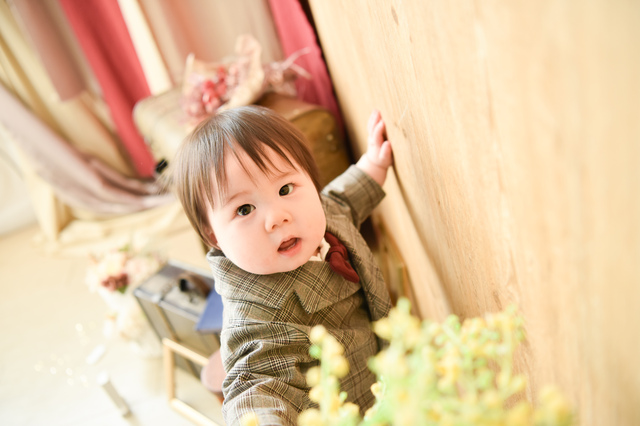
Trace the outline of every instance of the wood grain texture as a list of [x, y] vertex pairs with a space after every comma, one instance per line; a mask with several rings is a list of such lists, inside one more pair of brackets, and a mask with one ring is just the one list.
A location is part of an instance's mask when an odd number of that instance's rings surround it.
[[528, 342], [519, 355], [519, 365], [532, 377], [531, 393], [546, 383], [558, 383], [578, 409], [581, 425], [640, 425], [640, 375], [634, 362], [640, 354], [640, 3], [627, 1], [526, 1], [311, 0], [312, 11], [355, 153], [361, 153], [366, 145], [366, 120], [373, 107], [381, 110], [394, 151], [396, 169], [385, 186], [388, 195], [378, 214], [400, 245], [423, 316], [440, 319], [451, 311], [463, 317], [478, 315], [516, 302], [526, 319]]

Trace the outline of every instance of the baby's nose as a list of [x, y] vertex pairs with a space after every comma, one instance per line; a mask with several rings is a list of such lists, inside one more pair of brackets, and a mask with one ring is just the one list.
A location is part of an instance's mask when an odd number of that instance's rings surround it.
[[267, 232], [271, 232], [284, 224], [291, 222], [292, 218], [288, 211], [283, 209], [279, 209], [275, 210], [272, 210], [268, 215], [265, 221], [265, 225]]

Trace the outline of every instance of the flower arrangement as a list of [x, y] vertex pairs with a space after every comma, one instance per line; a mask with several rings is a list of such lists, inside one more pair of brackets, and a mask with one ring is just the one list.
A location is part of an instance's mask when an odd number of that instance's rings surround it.
[[301, 55], [307, 53], [305, 49], [295, 53], [285, 60], [262, 64], [261, 59], [261, 46], [254, 38], [248, 35], [241, 35], [236, 42], [236, 56], [224, 59], [215, 63], [208, 63], [198, 60], [191, 54], [187, 57], [182, 92], [181, 105], [183, 110], [190, 119], [196, 123], [219, 110], [250, 104], [256, 101], [265, 93], [271, 91], [294, 97], [296, 93], [294, 83], [295, 79], [299, 76], [310, 78], [310, 74], [293, 62]]
[[[410, 305], [407, 299], [400, 299], [388, 317], [375, 323], [374, 330], [378, 336], [389, 341], [389, 346], [370, 360], [370, 367], [379, 380], [371, 387], [377, 401], [361, 418], [357, 405], [345, 402], [347, 394], [340, 392], [338, 379], [348, 373], [348, 367], [341, 345], [321, 326], [314, 328], [310, 336], [313, 345], [310, 352], [313, 357], [320, 360], [320, 366], [309, 369], [306, 382], [312, 387], [309, 396], [319, 407], [302, 412], [298, 421], [301, 426], [428, 425], [508, 425], [562, 426], [573, 424], [573, 416], [567, 400], [553, 387], [542, 389], [536, 408], [521, 395], [527, 385], [527, 379], [514, 371], [513, 354], [524, 338], [523, 321], [514, 307], [480, 318], [470, 318], [461, 324], [457, 316], [450, 316], [443, 323], [421, 321], [410, 315]], [[257, 418], [248, 416], [246, 424], [256, 424]]]
[[121, 247], [113, 249], [99, 255], [93, 254], [89, 256], [89, 263], [85, 281], [91, 292], [97, 292], [107, 304], [108, 309], [104, 326], [104, 333], [106, 337], [119, 336], [130, 342], [135, 351], [145, 355], [155, 356], [160, 354], [160, 347], [141, 308], [133, 295], [133, 290], [146, 279], [158, 271], [165, 261], [158, 253], [133, 249], [129, 243]]
[[104, 289], [111, 292], [116, 291], [125, 294], [130, 284], [135, 286], [154, 273], [165, 263], [160, 255], [156, 253], [133, 249], [130, 244], [125, 244], [124, 246], [110, 250], [100, 255], [92, 254], [89, 257], [89, 266], [87, 273], [86, 282], [92, 292]]

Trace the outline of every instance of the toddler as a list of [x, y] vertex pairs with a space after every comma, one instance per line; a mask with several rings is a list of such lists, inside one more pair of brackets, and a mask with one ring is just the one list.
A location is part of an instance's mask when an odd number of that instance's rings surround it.
[[391, 144], [385, 140], [385, 126], [379, 112], [374, 111], [369, 120], [368, 150], [359, 161], [323, 189], [319, 188], [317, 167], [302, 133], [280, 115], [264, 107], [248, 106], [224, 111], [204, 121], [185, 139], [174, 160], [172, 175], [177, 194], [192, 225], [211, 250], [206, 256], [215, 280], [215, 289], [221, 296], [224, 304], [221, 352], [225, 372], [223, 414], [227, 425], [236, 425], [245, 413], [256, 412], [262, 425], [296, 425], [298, 413], [312, 406], [304, 374], [318, 362], [309, 356], [309, 331], [320, 323], [343, 345], [350, 369], [340, 384], [350, 400], [365, 410], [375, 402], [369, 388], [375, 381], [375, 375], [368, 370], [367, 360], [379, 351], [379, 343], [371, 329], [371, 323], [387, 315], [390, 308], [389, 295], [373, 256], [358, 229], [384, 195], [381, 188], [392, 160]]

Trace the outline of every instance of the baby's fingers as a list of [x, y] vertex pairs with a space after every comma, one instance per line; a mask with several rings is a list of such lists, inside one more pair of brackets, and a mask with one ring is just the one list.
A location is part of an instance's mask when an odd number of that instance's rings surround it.
[[384, 141], [380, 149], [378, 156], [378, 164], [384, 167], [388, 167], [392, 165], [393, 161], [393, 155], [391, 143], [388, 141]]
[[393, 155], [391, 143], [387, 140], [382, 145], [380, 151], [380, 158], [384, 161], [392, 162], [393, 158]]
[[370, 148], [379, 149], [385, 139], [385, 135], [386, 127], [384, 121], [378, 120], [375, 125], [371, 132], [369, 134], [369, 139], [368, 143]]
[[379, 111], [374, 109], [370, 115], [367, 126], [368, 133], [370, 136], [373, 132], [376, 125], [381, 119], [381, 115]]

